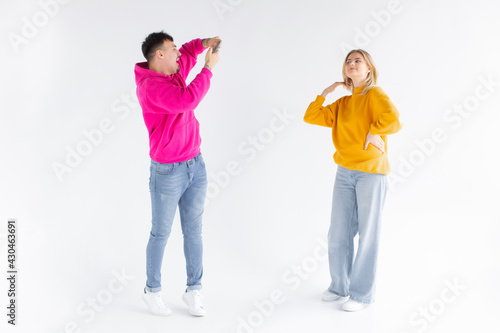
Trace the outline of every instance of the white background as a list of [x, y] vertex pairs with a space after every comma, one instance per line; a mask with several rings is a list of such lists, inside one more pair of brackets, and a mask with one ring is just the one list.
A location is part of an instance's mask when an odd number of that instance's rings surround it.
[[[430, 332], [486, 330], [498, 331], [499, 268], [498, 137], [500, 84], [498, 4], [493, 1], [401, 1], [392, 8], [389, 1], [267, 1], [263, 0], [179, 1], [95, 1], [73, 0], [47, 15], [38, 1], [1, 2], [1, 58], [0, 169], [1, 270], [6, 274], [6, 223], [9, 217], [18, 220], [18, 326], [6, 324], [7, 280], [0, 279], [1, 328], [13, 332], [277, 332]], [[174, 37], [177, 46], [194, 38], [220, 36], [223, 41], [219, 64], [215, 67], [210, 91], [195, 112], [201, 124], [202, 149], [210, 176], [211, 195], [204, 217], [204, 295], [208, 316], [200, 319], [190, 316], [180, 298], [185, 286], [185, 270], [179, 221], [176, 217], [163, 264], [163, 288], [174, 315], [167, 318], [150, 316], [140, 298], [145, 281], [145, 253], [151, 218], [148, 184], [149, 172], [148, 139], [140, 108], [128, 100], [135, 94], [134, 63], [144, 61], [139, 46], [149, 33], [163, 29]], [[321, 302], [320, 295], [330, 282], [322, 245], [328, 231], [334, 174], [333, 147], [329, 129], [305, 124], [301, 119], [307, 107], [324, 88], [340, 79], [345, 44], [370, 51], [380, 73], [379, 83], [400, 110], [404, 128], [390, 139], [389, 152], [394, 178], [384, 214], [376, 303], [360, 313], [341, 312], [341, 304]], [[82, 132], [94, 130], [104, 118], [112, 122], [112, 128], [81, 162], [59, 180], [52, 165], [65, 162], [69, 150], [87, 140]], [[267, 130], [277, 113], [294, 114], [282, 130], [271, 133]], [[132, 276], [115, 295], [109, 292], [109, 283], [115, 282], [114, 271]], [[266, 142], [253, 158], [240, 150], [251, 147], [248, 137], [260, 137]], [[224, 182], [222, 174], [232, 160], [240, 172]], [[38, 22], [38, 31], [22, 37], [24, 24]], [[270, 293], [283, 293], [281, 304], [269, 305]], [[469, 103], [463, 116], [448, 109]], [[435, 130], [442, 132], [442, 142], [429, 143]], [[293, 266], [301, 266], [302, 274], [291, 282]], [[190, 79], [200, 71], [205, 55], [201, 55]], [[328, 104], [346, 93], [339, 90], [327, 99]], [[11, 41], [14, 33], [25, 41], [15, 46]], [[97, 298], [99, 312], [87, 304]], [[483, 81], [495, 82], [487, 88]]]

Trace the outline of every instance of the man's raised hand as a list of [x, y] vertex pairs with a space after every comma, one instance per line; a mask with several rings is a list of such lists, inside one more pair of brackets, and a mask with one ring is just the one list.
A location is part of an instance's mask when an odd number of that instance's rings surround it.
[[215, 37], [202, 39], [204, 40], [202, 42], [203, 47], [215, 48], [217, 44], [218, 44], [220, 40], [221, 42], [221, 38], [218, 36]]

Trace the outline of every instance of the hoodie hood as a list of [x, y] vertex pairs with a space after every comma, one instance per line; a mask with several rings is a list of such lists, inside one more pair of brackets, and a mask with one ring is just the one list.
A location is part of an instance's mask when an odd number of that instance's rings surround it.
[[155, 77], [171, 79], [171, 76], [160, 73], [150, 70], [147, 62], [141, 62], [136, 64], [134, 69], [136, 85], [139, 86], [143, 83], [145, 79]]

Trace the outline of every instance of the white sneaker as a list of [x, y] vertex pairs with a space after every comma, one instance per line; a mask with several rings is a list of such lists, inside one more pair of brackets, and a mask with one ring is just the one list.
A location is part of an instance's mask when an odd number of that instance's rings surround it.
[[144, 294], [141, 296], [152, 314], [160, 316], [168, 316], [172, 314], [171, 309], [166, 305], [161, 292], [151, 292], [144, 290]]
[[367, 307], [369, 304], [357, 302], [350, 299], [343, 305], [343, 310], [346, 311], [353, 312], [361, 310]]
[[196, 316], [205, 316], [206, 312], [202, 304], [202, 296], [199, 290], [188, 290], [183, 294], [182, 298], [185, 303], [188, 307], [189, 312], [193, 315]]
[[327, 290], [326, 289], [322, 294], [322, 300], [327, 302], [340, 300], [341, 298], [345, 298], [334, 293], [329, 292], [328, 288]]

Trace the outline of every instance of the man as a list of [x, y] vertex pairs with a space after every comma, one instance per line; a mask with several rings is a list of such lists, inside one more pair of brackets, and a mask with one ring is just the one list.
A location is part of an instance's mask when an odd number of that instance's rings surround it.
[[[205, 316], [200, 293], [203, 272], [202, 259], [202, 217], [207, 186], [207, 179], [204, 161], [200, 151], [199, 124], [195, 117], [194, 110], [205, 96], [210, 86], [211, 71], [219, 59], [219, 52], [212, 53], [220, 41], [219, 37], [193, 40], [185, 44], [178, 50], [171, 36], [162, 31], [148, 35], [142, 45], [142, 51], [147, 61], [135, 64], [135, 72], [138, 98], [149, 134], [151, 164], [150, 171], [150, 189], [152, 205], [152, 225], [146, 253], [147, 278], [143, 299], [153, 314], [166, 316], [172, 313], [161, 295], [161, 269], [164, 251], [177, 207], [179, 207], [184, 242], [187, 276], [187, 288], [182, 298], [187, 305], [191, 314], [197, 316]], [[196, 63], [197, 57], [207, 48], [205, 65], [188, 86], [185, 81], [190, 71]]]

